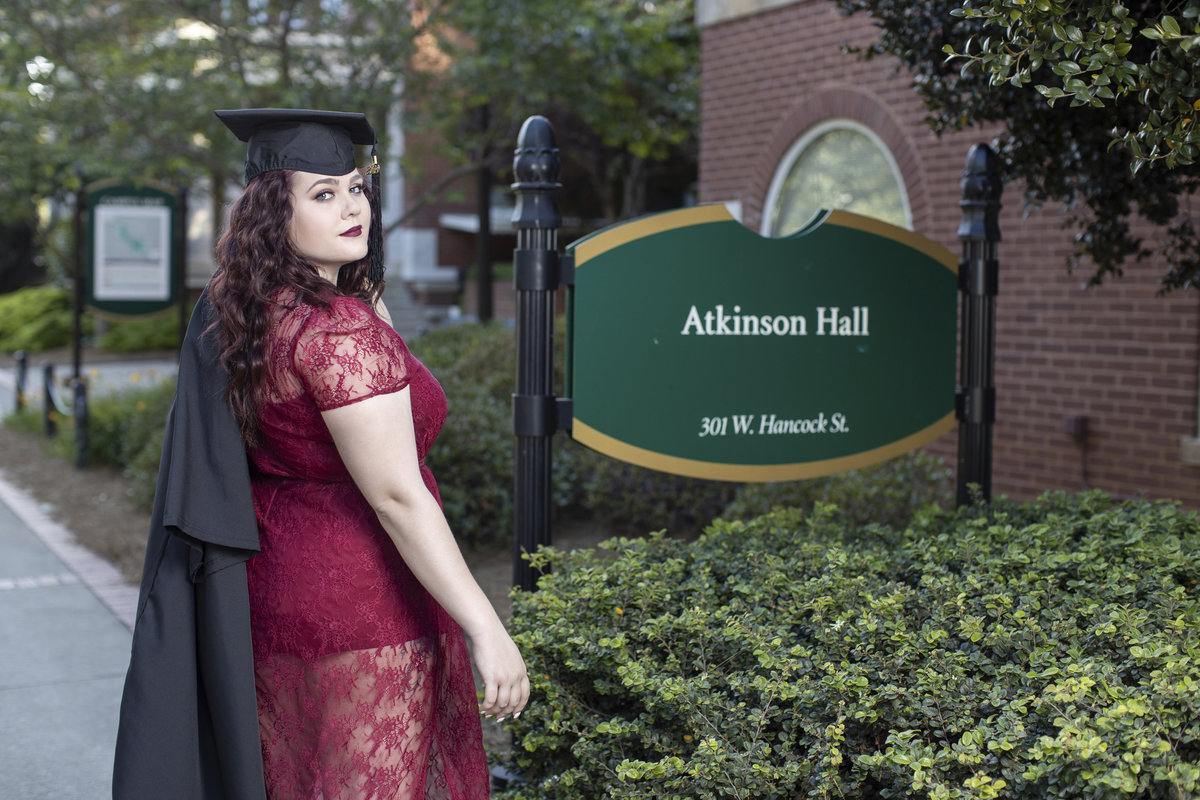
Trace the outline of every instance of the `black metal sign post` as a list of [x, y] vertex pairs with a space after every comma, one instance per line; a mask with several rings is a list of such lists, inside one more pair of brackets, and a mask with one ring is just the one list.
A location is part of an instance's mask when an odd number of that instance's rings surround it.
[[28, 380], [28, 357], [24, 350], [15, 352], [14, 357], [16, 361], [15, 382], [15, 412], [21, 412], [25, 407]]
[[82, 340], [83, 336], [82, 321], [85, 303], [86, 279], [86, 267], [85, 238], [87, 211], [87, 196], [88, 188], [82, 170], [77, 167], [76, 173], [80, 183], [80, 187], [76, 194], [74, 221], [74, 251], [75, 269], [73, 299], [73, 381], [79, 384], [82, 376]]
[[188, 209], [188, 189], [186, 184], [181, 182], [178, 191], [178, 208], [176, 216], [176, 228], [174, 232], [174, 246], [176, 250], [175, 268], [176, 272], [175, 278], [178, 289], [178, 303], [179, 319], [177, 339], [179, 348], [182, 349], [188, 322], [188, 304], [189, 298], [186, 280], [187, 272], [187, 254], [188, 236], [187, 231]]
[[992, 493], [992, 457], [993, 427], [996, 419], [995, 360], [995, 301], [998, 291], [998, 267], [996, 245], [1000, 238], [998, 219], [1002, 189], [996, 154], [986, 144], [976, 144], [969, 151], [961, 183], [963, 219], [957, 234], [963, 245], [963, 259], [960, 264], [959, 285], [962, 296], [960, 354], [961, 362], [957, 408], [959, 431], [957, 471], [957, 505], [964, 506], [979, 498], [990, 502]]
[[560, 258], [557, 248], [557, 233], [562, 221], [556, 203], [560, 162], [552, 126], [543, 116], [528, 117], [520, 131], [514, 157], [514, 190], [516, 198], [513, 220], [518, 235], [514, 258], [514, 285], [516, 292], [517, 338], [516, 391], [513, 396], [514, 466], [514, 584], [527, 591], [535, 588], [537, 575], [523, 555], [550, 543], [551, 477], [551, 438], [558, 426], [558, 402], [553, 393], [553, 347], [555, 292], [560, 283]]
[[83, 316], [85, 303], [86, 278], [85, 259], [85, 236], [87, 208], [87, 186], [82, 170], [77, 167], [77, 175], [80, 181], [80, 188], [76, 196], [75, 223], [75, 271], [73, 313], [74, 324], [73, 339], [72, 406], [74, 420], [74, 463], [77, 468], [88, 467], [89, 425], [87, 386], [82, 373]]
[[490, 109], [486, 102], [476, 110], [481, 142], [478, 156], [481, 163], [476, 176], [476, 206], [478, 221], [476, 240], [477, 315], [480, 322], [487, 322], [493, 318], [494, 310], [491, 215], [492, 168], [489, 162], [490, 149], [487, 143]]

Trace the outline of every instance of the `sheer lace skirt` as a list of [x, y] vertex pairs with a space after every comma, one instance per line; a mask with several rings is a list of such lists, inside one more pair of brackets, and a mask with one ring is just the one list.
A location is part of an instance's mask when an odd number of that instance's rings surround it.
[[293, 800], [448, 799], [443, 760], [435, 730], [438, 707], [438, 650], [425, 638], [403, 644], [329, 655], [310, 661], [284, 654], [260, 658], [256, 666], [260, 727], [269, 797]]

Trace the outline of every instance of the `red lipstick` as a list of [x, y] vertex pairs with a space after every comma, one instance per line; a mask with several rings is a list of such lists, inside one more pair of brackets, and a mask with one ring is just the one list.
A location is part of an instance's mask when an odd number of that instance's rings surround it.
[[357, 237], [361, 235], [363, 230], [361, 224], [345, 231], [339, 236], [348, 237]]

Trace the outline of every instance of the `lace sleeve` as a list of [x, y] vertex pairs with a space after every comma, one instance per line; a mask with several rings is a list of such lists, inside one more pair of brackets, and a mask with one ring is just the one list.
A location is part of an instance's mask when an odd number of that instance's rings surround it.
[[402, 390], [408, 383], [404, 344], [398, 335], [363, 304], [346, 298], [338, 298], [326, 309], [319, 309], [311, 317], [298, 338], [293, 356], [296, 372], [319, 410], [324, 411], [343, 406], [373, 396]]

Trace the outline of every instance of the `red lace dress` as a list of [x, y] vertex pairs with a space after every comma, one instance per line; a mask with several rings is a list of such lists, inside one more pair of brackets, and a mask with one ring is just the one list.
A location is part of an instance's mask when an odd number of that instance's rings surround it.
[[337, 296], [326, 309], [292, 301], [279, 306], [265, 348], [267, 371], [259, 447], [250, 453], [255, 506], [261, 531], [262, 552], [247, 564], [260, 724], [268, 795], [287, 800], [337, 800], [387, 798], [471, 800], [488, 796], [487, 775], [476, 696], [464, 636], [457, 625], [415, 579], [343, 465], [319, 412], [410, 387], [421, 474], [431, 493], [441, 499], [424, 457], [446, 418], [446, 400], [439, 384], [408, 350], [401, 338], [361, 301]]

